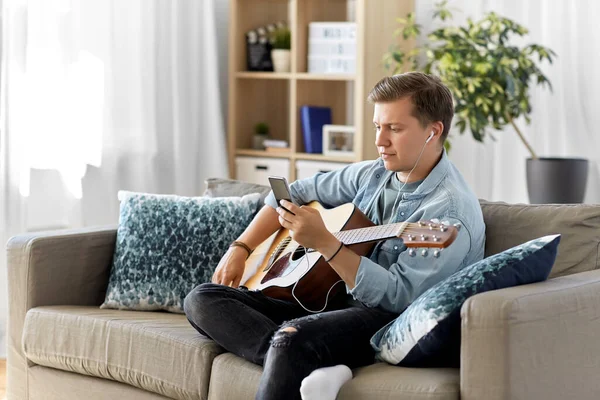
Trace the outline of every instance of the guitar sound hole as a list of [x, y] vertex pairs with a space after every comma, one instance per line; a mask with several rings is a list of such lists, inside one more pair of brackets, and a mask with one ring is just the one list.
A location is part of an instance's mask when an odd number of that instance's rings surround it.
[[291, 257], [291, 260], [294, 261], [298, 260], [306, 254], [306, 249], [303, 247], [298, 247], [293, 253]]

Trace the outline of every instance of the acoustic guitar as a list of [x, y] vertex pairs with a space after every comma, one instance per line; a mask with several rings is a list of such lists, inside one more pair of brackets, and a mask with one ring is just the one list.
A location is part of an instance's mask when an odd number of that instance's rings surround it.
[[[329, 299], [337, 295], [344, 286], [342, 283], [335, 285], [341, 278], [318, 252], [305, 249], [291, 238], [287, 229], [281, 228], [256, 248], [246, 261], [242, 285], [251, 290], [259, 290], [269, 297], [293, 301], [292, 288], [296, 298], [306, 307], [316, 310], [323, 308], [330, 290]], [[415, 248], [422, 248], [420, 255], [427, 256], [430, 248], [438, 248], [430, 256], [438, 258], [440, 249], [449, 246], [457, 236], [458, 226], [438, 224], [428, 221], [413, 223], [404, 222], [377, 226], [372, 222], [352, 203], [345, 204], [332, 209], [326, 209], [319, 203], [314, 201], [306, 205], [319, 211], [327, 228], [339, 240], [361, 257], [368, 255], [378, 241], [396, 237], [402, 238], [412, 254], [416, 255]]]

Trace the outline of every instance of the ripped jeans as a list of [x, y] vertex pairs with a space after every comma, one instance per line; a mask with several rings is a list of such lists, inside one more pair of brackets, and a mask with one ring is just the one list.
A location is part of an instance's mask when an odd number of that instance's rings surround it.
[[184, 311], [190, 324], [200, 333], [209, 337], [228, 351], [264, 368], [256, 399], [300, 399], [300, 386], [303, 379], [316, 369], [340, 364], [344, 364], [351, 368], [372, 364], [374, 360], [374, 352], [370, 345], [370, 338], [378, 330], [399, 315], [381, 309], [342, 305], [336, 309], [316, 314], [310, 314], [297, 304], [268, 297], [260, 292], [250, 291], [243, 287], [238, 289], [206, 282], [194, 288], [185, 298]]

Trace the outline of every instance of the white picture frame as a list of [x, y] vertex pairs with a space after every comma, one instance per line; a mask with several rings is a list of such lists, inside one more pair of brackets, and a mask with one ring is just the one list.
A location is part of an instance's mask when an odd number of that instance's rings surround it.
[[346, 156], [354, 156], [354, 142], [355, 128], [352, 126], [340, 125], [324, 124], [322, 130], [322, 142], [323, 154], [326, 156], [338, 156], [342, 157]]

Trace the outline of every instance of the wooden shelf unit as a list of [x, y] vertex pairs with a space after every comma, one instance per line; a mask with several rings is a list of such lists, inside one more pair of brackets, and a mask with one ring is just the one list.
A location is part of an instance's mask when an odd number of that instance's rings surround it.
[[[293, 163], [297, 160], [329, 161], [346, 163], [377, 158], [375, 135], [372, 122], [373, 106], [366, 101], [367, 94], [377, 81], [387, 74], [381, 62], [382, 57], [392, 43], [399, 43], [392, 33], [398, 28], [396, 19], [414, 10], [414, 0], [230, 0], [229, 54], [228, 151], [230, 174], [235, 179], [235, 157], [242, 156], [289, 159], [290, 163], [289, 181], [293, 181], [296, 177]], [[356, 74], [312, 74], [307, 72], [308, 34], [309, 23], [315, 21], [327, 22], [342, 21], [353, 21], [357, 23]], [[356, 128], [353, 157], [339, 157], [305, 153], [299, 111], [302, 105], [324, 106], [331, 107], [333, 124], [352, 125]], [[246, 70], [246, 51], [245, 32], [278, 21], [286, 21], [291, 29], [291, 73], [253, 72]], [[286, 153], [270, 152], [251, 149], [254, 125], [259, 122], [265, 122], [269, 125], [271, 138], [287, 140], [290, 145], [290, 151]], [[410, 40], [402, 43], [404, 50], [414, 46]]]

